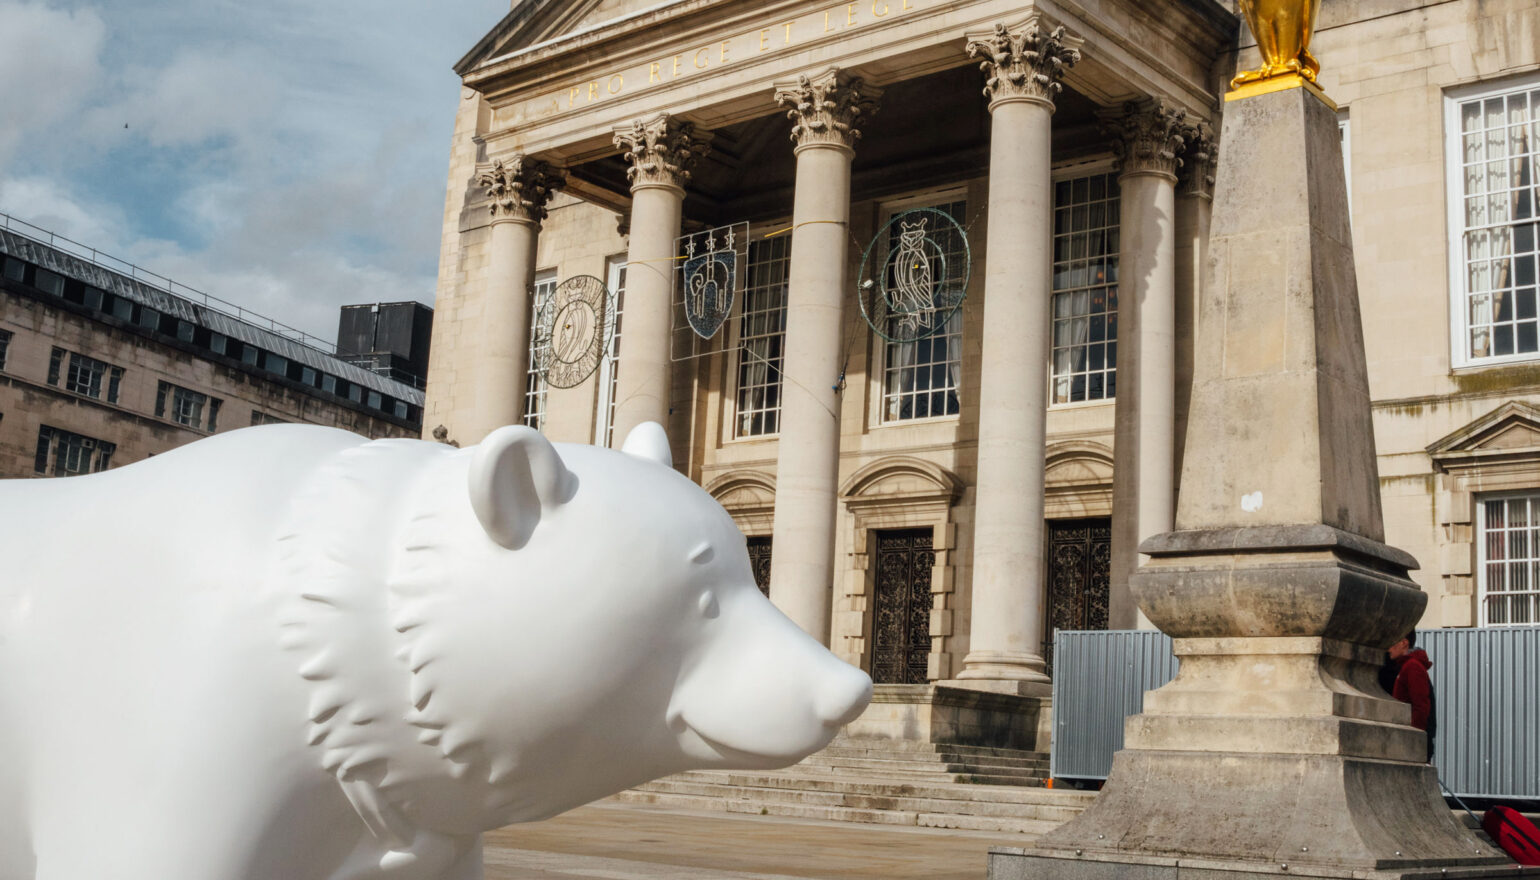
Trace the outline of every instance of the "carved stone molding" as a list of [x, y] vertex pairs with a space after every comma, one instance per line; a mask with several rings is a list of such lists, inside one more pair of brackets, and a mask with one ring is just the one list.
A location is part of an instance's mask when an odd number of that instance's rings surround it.
[[1067, 35], [1064, 27], [1049, 28], [1036, 18], [1013, 30], [1003, 23], [997, 23], [989, 35], [969, 36], [966, 49], [970, 57], [983, 57], [979, 65], [986, 76], [985, 95], [990, 98], [991, 108], [1000, 103], [1020, 100], [1046, 103], [1051, 109], [1057, 96], [1062, 90], [1062, 78], [1065, 71], [1080, 61], [1083, 40]]
[[625, 159], [629, 164], [627, 175], [633, 190], [649, 186], [660, 186], [681, 189], [689, 182], [695, 163], [709, 152], [710, 135], [697, 133], [694, 125], [664, 113], [649, 120], [639, 119], [614, 131], [614, 143], [625, 150]]
[[482, 171], [477, 178], [478, 184], [487, 189], [490, 201], [490, 209], [494, 219], [506, 219], [540, 224], [547, 217], [547, 204], [555, 191], [565, 185], [566, 173], [547, 162], [517, 155], [509, 159], [496, 161], [490, 169]]
[[1193, 130], [1186, 111], [1162, 99], [1145, 98], [1128, 102], [1120, 114], [1104, 118], [1104, 126], [1111, 138], [1114, 152], [1122, 175], [1153, 174], [1168, 176], [1175, 182], [1177, 169], [1183, 165], [1180, 157]]
[[1217, 134], [1209, 123], [1199, 121], [1189, 132], [1182, 170], [1179, 175], [1178, 196], [1212, 199], [1218, 160]]
[[787, 116], [793, 123], [791, 137], [798, 149], [818, 145], [833, 146], [852, 151], [861, 134], [856, 124], [876, 113], [881, 90], [836, 68], [815, 76], [800, 76], [795, 83], [777, 84], [775, 94], [776, 103], [787, 108]]

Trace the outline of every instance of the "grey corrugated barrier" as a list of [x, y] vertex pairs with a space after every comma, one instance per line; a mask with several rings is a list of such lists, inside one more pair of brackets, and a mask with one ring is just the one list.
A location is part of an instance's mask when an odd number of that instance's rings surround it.
[[[1432, 678], [1437, 698], [1438, 733], [1435, 742], [1435, 762], [1448, 786], [1460, 796], [1540, 799], [1540, 627], [1419, 630], [1419, 642], [1433, 661]], [[1105, 779], [1114, 754], [1123, 744], [1123, 719], [1142, 710], [1143, 692], [1161, 686], [1175, 676], [1177, 666], [1169, 639], [1159, 632], [1132, 631], [1057, 632], [1054, 651], [1054, 735], [1051, 750], [1051, 773], [1055, 778]]]
[[1053, 697], [1054, 729], [1051, 750], [1051, 775], [1055, 778], [1104, 779], [1110, 770], [1113, 753], [1123, 747], [1123, 719], [1142, 710], [1143, 692], [1161, 686], [1173, 678], [1178, 668], [1169, 637], [1157, 631], [1060, 631], [1055, 634]]

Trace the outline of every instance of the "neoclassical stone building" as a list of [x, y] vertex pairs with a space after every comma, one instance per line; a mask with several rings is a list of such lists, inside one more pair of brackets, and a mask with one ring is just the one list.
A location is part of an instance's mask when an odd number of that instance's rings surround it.
[[[1232, 8], [1214, 0], [1059, 0], [1025, 4], [980, 0], [677, 0], [524, 0], [457, 65], [464, 83], [452, 150], [424, 430], [469, 445], [498, 425], [526, 420], [560, 441], [619, 445], [633, 425], [655, 419], [669, 428], [676, 466], [722, 501], [741, 523], [772, 601], [882, 683], [949, 682], [960, 688], [1033, 696], [1047, 693], [1054, 628], [1136, 627], [1140, 620], [1122, 585], [1138, 562], [1137, 541], [1171, 528], [1202, 284], [1216, 131], [1229, 78], [1251, 50]], [[1420, 559], [1419, 582], [1432, 596], [1424, 626], [1540, 622], [1540, 354], [1536, 308], [1536, 212], [1540, 166], [1540, 0], [1327, 0], [1316, 42], [1325, 90], [1340, 104], [1389, 541]], [[963, 231], [940, 241], [942, 264], [972, 267], [963, 304], [917, 342], [874, 331], [862, 315], [862, 256], [892, 251], [891, 217], [913, 207], [944, 210]], [[530, 368], [532, 313], [558, 282], [585, 273], [605, 280], [621, 315], [599, 368], [573, 388], [553, 388]], [[682, 312], [680, 235], [748, 225], [739, 298], [716, 338], [694, 337]]]

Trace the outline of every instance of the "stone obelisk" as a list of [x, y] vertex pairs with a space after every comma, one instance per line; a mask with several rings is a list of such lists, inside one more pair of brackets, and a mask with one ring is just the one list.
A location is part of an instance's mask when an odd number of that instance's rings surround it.
[[1456, 822], [1440, 796], [1422, 732], [1410, 726], [1409, 707], [1387, 696], [1375, 679], [1386, 647], [1415, 627], [1427, 598], [1406, 575], [1416, 561], [1385, 543], [1343, 167], [1335, 109], [1313, 81], [1317, 67], [1307, 48], [1318, 0], [1240, 0], [1265, 54], [1263, 69], [1239, 76], [1225, 108], [1197, 355], [1176, 531], [1150, 538], [1139, 549], [1151, 558], [1131, 579], [1130, 588], [1146, 616], [1173, 638], [1181, 672], [1170, 684], [1146, 695], [1143, 713], [1126, 721], [1125, 742], [1101, 795], [1080, 818], [1046, 835], [1032, 848], [991, 852], [990, 880], [1243, 880], [1284, 877], [1389, 879], [1520, 876], [1499, 853]]

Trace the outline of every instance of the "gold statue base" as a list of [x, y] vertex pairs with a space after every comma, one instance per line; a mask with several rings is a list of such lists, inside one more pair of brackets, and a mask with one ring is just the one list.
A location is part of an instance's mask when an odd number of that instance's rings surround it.
[[1315, 82], [1306, 78], [1298, 73], [1289, 73], [1246, 83], [1231, 89], [1225, 96], [1225, 101], [1230, 102], [1266, 94], [1297, 88], [1302, 88], [1316, 97], [1334, 111], [1338, 110], [1338, 105], [1328, 97], [1322, 88]]

